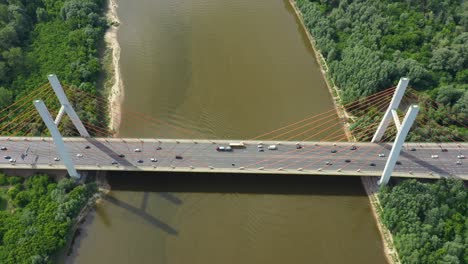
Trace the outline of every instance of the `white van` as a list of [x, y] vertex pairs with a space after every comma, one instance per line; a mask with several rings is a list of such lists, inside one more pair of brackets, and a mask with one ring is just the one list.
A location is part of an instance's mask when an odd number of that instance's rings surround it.
[[277, 150], [277, 146], [275, 145], [269, 145], [268, 148], [268, 150]]

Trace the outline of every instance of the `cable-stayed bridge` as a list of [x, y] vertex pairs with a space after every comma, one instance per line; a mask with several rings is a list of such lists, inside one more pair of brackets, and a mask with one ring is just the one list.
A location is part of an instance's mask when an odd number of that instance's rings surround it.
[[[434, 124], [417, 116], [420, 107], [411, 104], [415, 97], [414, 92], [410, 92], [409, 98], [404, 98], [408, 80], [403, 78], [398, 85], [355, 102], [344, 105], [344, 114], [337, 114], [335, 109], [292, 123], [247, 140], [214, 140], [198, 139], [184, 128], [175, 124], [158, 120], [135, 111], [134, 116], [147, 123], [171, 126], [187, 139], [143, 139], [115, 137], [108, 129], [106, 123], [80, 119], [84, 111], [78, 103], [91, 100], [100, 106], [107, 106], [106, 100], [75, 88], [63, 89], [55, 75], [49, 75], [50, 85], [44, 85], [0, 112], [0, 131], [4, 136], [0, 138], [0, 154], [0, 169], [57, 170], [67, 170], [71, 177], [79, 177], [79, 171], [94, 171], [101, 170], [202, 172], [280, 174], [374, 176], [382, 176], [380, 183], [386, 184], [391, 176], [422, 178], [454, 177], [468, 179], [468, 169], [465, 164], [465, 153], [467, 145], [464, 139], [456, 135], [447, 135], [448, 143], [405, 143], [405, 139], [411, 127]], [[57, 113], [50, 113], [44, 102], [54, 105], [47, 100], [55, 99], [54, 92], [59, 101]], [[63, 137], [58, 129], [72, 131], [71, 136]], [[45, 124], [49, 133], [52, 137], [39, 133]], [[406, 113], [398, 110], [400, 104], [409, 106]], [[356, 142], [356, 138], [368, 139], [372, 142]], [[337, 120], [343, 121], [343, 127], [337, 126]], [[73, 133], [80, 135], [73, 138]], [[359, 118], [365, 113], [365, 118]], [[54, 120], [52, 114], [57, 116]]]

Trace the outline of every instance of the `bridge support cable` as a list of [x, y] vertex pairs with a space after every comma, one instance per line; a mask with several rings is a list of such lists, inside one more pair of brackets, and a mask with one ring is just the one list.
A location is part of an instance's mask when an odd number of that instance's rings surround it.
[[57, 150], [69, 174], [73, 178], [78, 179], [81, 177], [76, 170], [73, 162], [69, 154], [69, 152], [64, 143], [63, 138], [59, 131], [57, 126], [51, 116], [48, 110], [43, 101], [39, 100], [34, 100], [34, 104], [36, 108], [43, 120], [50, 132], [54, 141]]
[[373, 143], [380, 141], [392, 118], [396, 124], [398, 130], [399, 125], [399, 121], [398, 116], [396, 112], [407, 87], [409, 82], [409, 78], [401, 78], [399, 82], [389, 106], [380, 124], [371, 141]]
[[61, 85], [56, 75], [50, 74], [48, 77], [50, 83], [61, 105], [60, 110], [55, 120], [54, 119], [54, 123], [57, 127], [65, 112], [67, 114], [74, 125], [82, 137], [91, 137], [78, 116], [67, 98]]
[[394, 169], [397, 160], [399, 156], [406, 137], [410, 129], [414, 122], [419, 111], [419, 107], [416, 105], [411, 105], [408, 110], [404, 119], [400, 127], [396, 127], [398, 132], [394, 143], [390, 152], [389, 158], [387, 160], [384, 170], [380, 179], [378, 182], [379, 185], [386, 185], [388, 182]]

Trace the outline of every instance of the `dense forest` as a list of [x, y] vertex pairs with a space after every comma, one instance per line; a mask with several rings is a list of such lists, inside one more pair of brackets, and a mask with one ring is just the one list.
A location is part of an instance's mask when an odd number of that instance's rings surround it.
[[431, 264], [435, 263], [446, 264], [468, 264], [468, 192], [462, 180], [442, 179], [434, 183], [422, 183], [415, 180], [407, 180], [394, 187], [383, 187], [379, 195], [383, 211], [381, 215], [384, 223], [393, 235], [396, 248], [403, 263], [414, 264]]
[[[408, 0], [361, 0], [357, 1], [343, 0], [296, 0], [297, 5], [301, 11], [307, 28], [314, 37], [316, 45], [329, 65], [328, 76], [340, 90], [343, 103], [351, 102], [396, 84], [400, 77], [409, 77], [411, 86], [416, 90], [421, 92], [418, 100], [422, 110], [417, 120], [428, 124], [424, 127], [417, 128], [410, 136], [413, 141], [433, 141], [468, 140], [468, 110], [468, 2], [457, 0], [426, 0], [422, 1]], [[438, 106], [436, 110], [430, 110], [434, 106]]]
[[[0, 110], [16, 101], [16, 99], [47, 82], [47, 75], [54, 72], [62, 82], [91, 93], [97, 93], [96, 87], [101, 70], [98, 51], [103, 42], [103, 35], [107, 27], [107, 22], [103, 15], [106, 0], [0, 0]], [[78, 102], [77, 111], [86, 122], [97, 123], [96, 116], [82, 109], [92, 110], [98, 105], [94, 102]], [[1, 113], [0, 118], [9, 114]], [[9, 119], [2, 119], [5, 124]]]
[[9, 264], [32, 263], [36, 264], [45, 263], [52, 263], [51, 256], [63, 248], [70, 235], [70, 230], [77, 216], [92, 194], [96, 192], [96, 184], [79, 185], [72, 179], [63, 179], [57, 183], [46, 175], [35, 175], [23, 182], [23, 178], [17, 177], [7, 177], [0, 173], [0, 263]]

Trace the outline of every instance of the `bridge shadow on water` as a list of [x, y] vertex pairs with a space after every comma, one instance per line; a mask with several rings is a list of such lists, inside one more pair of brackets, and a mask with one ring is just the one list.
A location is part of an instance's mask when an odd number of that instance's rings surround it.
[[182, 192], [195, 193], [230, 193], [253, 194], [284, 194], [307, 195], [362, 196], [366, 196], [359, 177], [341, 176], [314, 176], [290, 175], [239, 174], [195, 173], [168, 172], [109, 172], [107, 178], [112, 190], [117, 191], [154, 192], [159, 193], [160, 196], [177, 205], [183, 202], [172, 193]]
[[[139, 207], [118, 198], [111, 193], [102, 197], [106, 202], [126, 210], [146, 221], [146, 222], [170, 235], [177, 236], [180, 232], [173, 227], [147, 212], [148, 201], [150, 193], [154, 193], [176, 206], [183, 205], [183, 200], [178, 197], [178, 193], [224, 193], [290, 195], [301, 195], [366, 196], [359, 177], [321, 176], [281, 175], [234, 174], [160, 172], [108, 172], [107, 179], [113, 191], [130, 191], [143, 193], [142, 200]], [[112, 225], [111, 220], [107, 215], [106, 210], [102, 209], [95, 212], [106, 225]], [[79, 241], [88, 234], [84, 233]]]

